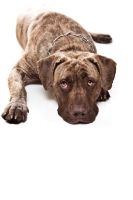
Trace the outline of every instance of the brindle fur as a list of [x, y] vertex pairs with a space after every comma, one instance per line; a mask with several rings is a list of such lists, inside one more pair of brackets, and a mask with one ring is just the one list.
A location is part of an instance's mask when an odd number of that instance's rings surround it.
[[[26, 93], [25, 86], [30, 83], [35, 82], [39, 82], [43, 84], [45, 90], [47, 90], [53, 87], [53, 91], [59, 105], [58, 112], [61, 117], [70, 124], [81, 123], [90, 123], [94, 121], [98, 113], [98, 108], [96, 104], [97, 100], [103, 101], [109, 98], [108, 90], [111, 89], [115, 74], [116, 68], [116, 64], [112, 59], [98, 55], [93, 39], [97, 42], [102, 43], [109, 43], [113, 40], [109, 35], [89, 33], [78, 23], [72, 19], [62, 14], [54, 12], [50, 12], [42, 10], [36, 11], [28, 10], [26, 14], [22, 14], [17, 18], [16, 33], [17, 39], [24, 51], [23, 55], [11, 71], [8, 80], [9, 89], [11, 94], [10, 101], [3, 113], [2, 116], [8, 123], [18, 123], [26, 121], [27, 117], [28, 109], [26, 102]], [[89, 45], [80, 38], [70, 35], [59, 39], [51, 49], [50, 55], [48, 55], [48, 50], [51, 46], [54, 39], [60, 35], [70, 31], [76, 34], [82, 34], [92, 45], [94, 50], [93, 54]], [[68, 87], [63, 88], [63, 84]], [[91, 85], [87, 84], [91, 81]]]

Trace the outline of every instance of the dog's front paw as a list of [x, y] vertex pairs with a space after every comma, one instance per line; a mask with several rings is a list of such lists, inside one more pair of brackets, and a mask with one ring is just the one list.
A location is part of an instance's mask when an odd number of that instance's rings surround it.
[[29, 110], [26, 105], [27, 104], [25, 104], [21, 102], [10, 102], [7, 106], [2, 114], [2, 116], [8, 123], [12, 123], [17, 124], [23, 122], [25, 122], [27, 119], [27, 112], [29, 112]]
[[98, 101], [105, 101], [109, 99], [110, 97], [110, 95], [108, 91], [105, 91], [102, 89], [100, 94], [97, 100]]

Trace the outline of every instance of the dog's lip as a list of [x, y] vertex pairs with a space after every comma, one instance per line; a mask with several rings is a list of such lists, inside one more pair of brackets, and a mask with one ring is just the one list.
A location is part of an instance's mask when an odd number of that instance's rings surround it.
[[70, 123], [73, 124], [87, 124], [92, 123], [95, 119], [95, 117], [94, 117], [90, 119], [85, 118], [87, 119], [85, 119], [81, 118], [72, 120]]
[[67, 116], [61, 116], [65, 121], [71, 124], [87, 124], [91, 123], [95, 120], [96, 116], [94, 115], [88, 118], [84, 118], [80, 117], [75, 119], [74, 118], [70, 118]]

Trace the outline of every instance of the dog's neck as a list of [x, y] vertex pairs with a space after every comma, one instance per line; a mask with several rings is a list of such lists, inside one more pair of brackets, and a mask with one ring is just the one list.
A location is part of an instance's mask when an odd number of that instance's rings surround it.
[[49, 55], [56, 52], [57, 51], [67, 51], [65, 52], [72, 51], [88, 51], [92, 53], [95, 53], [96, 51], [94, 46], [92, 42], [91, 42], [82, 35], [80, 34], [76, 34], [72, 32], [68, 32], [68, 33], [60, 35], [59, 36], [55, 38], [50, 47], [48, 50], [48, 55]]

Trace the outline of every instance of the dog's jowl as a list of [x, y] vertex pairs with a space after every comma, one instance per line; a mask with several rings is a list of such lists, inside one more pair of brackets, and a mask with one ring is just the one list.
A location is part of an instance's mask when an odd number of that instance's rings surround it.
[[9, 89], [11, 94], [10, 101], [3, 113], [2, 116], [8, 123], [18, 123], [26, 121], [27, 117], [28, 109], [26, 101], [26, 93], [25, 86], [30, 83], [36, 82], [40, 82], [46, 91], [52, 87], [56, 99], [58, 103], [58, 114], [67, 122], [72, 124], [81, 123], [90, 123], [94, 121], [98, 113], [97, 101], [106, 101], [110, 96], [108, 90], [110, 90], [115, 76], [116, 68], [116, 63], [111, 59], [98, 54], [95, 46], [94, 41], [101, 43], [110, 43], [112, 40], [109, 35], [89, 33], [78, 23], [72, 19], [62, 14], [54, 12], [50, 12], [42, 10], [34, 11], [30, 10], [20, 15], [17, 20], [16, 31], [17, 38], [19, 43], [24, 50], [24, 54], [13, 68], [9, 76], [8, 81]]

